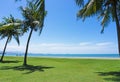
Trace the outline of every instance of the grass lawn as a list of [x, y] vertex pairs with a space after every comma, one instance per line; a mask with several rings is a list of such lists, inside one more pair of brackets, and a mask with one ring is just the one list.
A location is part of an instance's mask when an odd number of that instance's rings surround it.
[[33, 58], [35, 57], [28, 58], [28, 62], [29, 66], [27, 67], [22, 66], [23, 57], [5, 57], [4, 60], [6, 60], [2, 63], [0, 63], [0, 82], [120, 82], [120, 60], [116, 60], [98, 59], [67, 59], [63, 58], [59, 59], [55, 58]]

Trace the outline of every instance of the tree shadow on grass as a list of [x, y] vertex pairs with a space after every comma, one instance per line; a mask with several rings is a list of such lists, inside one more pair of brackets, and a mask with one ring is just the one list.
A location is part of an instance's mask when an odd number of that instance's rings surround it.
[[108, 72], [96, 72], [100, 75], [98, 76], [112, 76], [110, 77], [105, 78], [103, 79], [107, 81], [120, 82], [120, 71], [112, 71]]
[[24, 75], [25, 74], [27, 74], [32, 73], [36, 71], [43, 72], [46, 70], [44, 69], [50, 69], [55, 67], [40, 66], [26, 65], [28, 66], [13, 66], [15, 67], [8, 66], [0, 67], [0, 70], [7, 70], [11, 69], [19, 71], [25, 71]]
[[17, 60], [14, 61], [7, 60], [0, 62], [1, 63], [17, 63], [22, 62]]

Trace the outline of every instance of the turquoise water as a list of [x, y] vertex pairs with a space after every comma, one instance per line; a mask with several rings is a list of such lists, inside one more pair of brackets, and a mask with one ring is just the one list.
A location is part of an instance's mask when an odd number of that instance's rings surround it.
[[[106, 58], [104, 57], [111, 58], [119, 58], [119, 55], [117, 54], [28, 54], [28, 57], [64, 57], [68, 58], [68, 57], [72, 58], [81, 57], [99, 57], [97, 58], [101, 57]], [[22, 53], [6, 53], [5, 56], [24, 56], [24, 54]]]
[[120, 56], [117, 54], [29, 54], [29, 56], [33, 56], [37, 57], [41, 56], [39, 57], [111, 57], [114, 58], [112, 57], [117, 58]]

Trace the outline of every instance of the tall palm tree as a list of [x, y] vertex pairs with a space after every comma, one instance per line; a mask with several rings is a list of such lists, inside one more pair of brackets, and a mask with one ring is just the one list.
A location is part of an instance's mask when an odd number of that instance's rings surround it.
[[98, 20], [99, 19], [103, 20], [101, 22], [102, 28], [103, 26], [101, 33], [103, 33], [104, 29], [104, 27], [108, 25], [109, 24], [111, 20], [116, 22], [117, 34], [118, 40], [118, 44], [119, 56], [120, 54], [120, 0], [86, 0], [88, 1], [82, 0], [76, 0], [77, 5], [81, 7], [82, 8], [78, 11], [77, 16], [79, 18], [83, 18], [81, 19], [85, 20], [85, 18], [94, 16], [98, 16]]
[[43, 28], [44, 18], [46, 14], [45, 12], [44, 1], [45, 0], [41, 0], [41, 2], [39, 6], [36, 4], [35, 3], [37, 2], [32, 1], [34, 2], [28, 1], [27, 0], [28, 6], [24, 8], [22, 6], [21, 8], [22, 14], [24, 18], [24, 27], [26, 30], [30, 30], [29, 36], [27, 41], [26, 50], [25, 52], [23, 65], [27, 65], [27, 57], [29, 44], [33, 31], [39, 31], [39, 33], [40, 35]]
[[20, 20], [18, 19], [14, 19], [14, 18], [11, 14], [10, 17], [7, 18], [5, 17], [3, 22], [1, 23], [0, 24], [0, 39], [3, 39], [7, 37], [7, 41], [6, 41], [4, 49], [1, 57], [0, 62], [4, 61], [3, 60], [3, 59], [7, 45], [12, 39], [13, 38], [17, 41], [18, 45], [20, 44], [19, 40], [19, 36], [22, 35], [22, 30], [20, 28], [21, 24], [22, 25]]

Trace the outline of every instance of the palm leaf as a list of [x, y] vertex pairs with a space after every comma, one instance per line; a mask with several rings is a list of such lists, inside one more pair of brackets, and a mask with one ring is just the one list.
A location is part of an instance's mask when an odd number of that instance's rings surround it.
[[77, 5], [81, 7], [82, 6], [84, 6], [84, 0], [75, 0]]
[[18, 44], [19, 45], [20, 45], [19, 36], [20, 35], [15, 35], [14, 38], [17, 42]]
[[[4, 17], [2, 22], [0, 24], [0, 38], [2, 39], [6, 37], [9, 37], [8, 43], [9, 42], [12, 40], [12, 37], [15, 37], [16, 40], [19, 45], [19, 41], [17, 40], [20, 40], [16, 38], [22, 35], [23, 34], [22, 31], [22, 21], [18, 19], [15, 19], [11, 14], [10, 17]], [[17, 37], [16, 37], [16, 36], [17, 36]]]
[[32, 1], [27, 1], [28, 5], [28, 6], [24, 8], [22, 7], [20, 8], [22, 12], [22, 14], [25, 20], [24, 21], [24, 26], [28, 31], [29, 28], [34, 29], [34, 31], [40, 30], [38, 31], [40, 31], [39, 34], [41, 33], [44, 23], [44, 18], [46, 14], [44, 0], [33, 0], [35, 1], [30, 2]]

